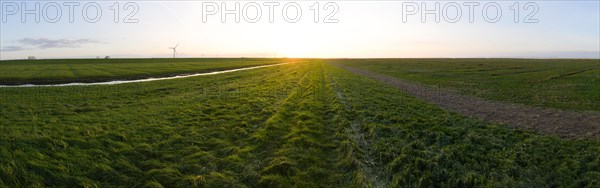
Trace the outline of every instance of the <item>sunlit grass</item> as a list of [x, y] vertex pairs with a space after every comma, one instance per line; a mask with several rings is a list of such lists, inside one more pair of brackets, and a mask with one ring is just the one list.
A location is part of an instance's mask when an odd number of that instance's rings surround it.
[[365, 187], [378, 185], [407, 187], [446, 186], [542, 187], [547, 186], [595, 187], [600, 185], [599, 140], [564, 140], [554, 137], [538, 135], [466, 118], [444, 111], [376, 81], [356, 75], [319, 60], [304, 60], [298, 63], [213, 76], [109, 86], [39, 88], [0, 88], [0, 187], [65, 186], [120, 187]]

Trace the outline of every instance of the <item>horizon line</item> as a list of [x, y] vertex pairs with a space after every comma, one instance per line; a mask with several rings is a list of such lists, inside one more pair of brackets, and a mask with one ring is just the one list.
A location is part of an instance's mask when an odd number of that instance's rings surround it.
[[[235, 57], [182, 57], [178, 58], [162, 57], [110, 57], [108, 60], [112, 59], [246, 59], [244, 58], [251, 59], [581, 59], [592, 60], [596, 59], [600, 60], [600, 57], [591, 57], [587, 58], [583, 57], [529, 57], [513, 56], [515, 57], [508, 56], [486, 57], [479, 57], [475, 56], [471, 57], [331, 57], [327, 58], [319, 57], [252, 57], [239, 56]], [[0, 61], [13, 61], [28, 60], [32, 61], [39, 60], [90, 60], [95, 59], [102, 60], [106, 60], [108, 59], [103, 58], [81, 57], [68, 57], [64, 58], [43, 58], [29, 59], [25, 58], [13, 59], [0, 59]]]

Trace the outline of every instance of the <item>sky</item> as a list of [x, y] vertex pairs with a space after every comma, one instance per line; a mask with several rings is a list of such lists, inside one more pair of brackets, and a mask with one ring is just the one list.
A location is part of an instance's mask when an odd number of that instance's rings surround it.
[[[18, 1], [0, 0], [0, 60], [24, 59], [30, 56], [40, 59], [63, 58], [93, 58], [109, 56], [113, 58], [166, 58], [174, 56], [170, 47], [177, 45], [177, 57], [297, 57], [330, 58], [428, 58], [433, 57], [456, 58], [504, 57], [527, 58], [600, 58], [600, 1], [595, 0], [571, 1], [397, 1], [390, 0], [382, 1], [195, 1], [191, 0], [175, 1]], [[237, 23], [236, 16], [241, 17]]]

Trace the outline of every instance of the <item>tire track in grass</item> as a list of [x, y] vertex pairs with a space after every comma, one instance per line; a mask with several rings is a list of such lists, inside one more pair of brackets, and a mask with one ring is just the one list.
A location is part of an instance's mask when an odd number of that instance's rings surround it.
[[[266, 85], [270, 85], [269, 90], [262, 94], [274, 102], [266, 109], [262, 111], [268, 112], [264, 121], [252, 129], [251, 138], [247, 139], [249, 143], [254, 143], [258, 146], [251, 151], [254, 156], [249, 160], [248, 164], [251, 164], [252, 173], [260, 174], [262, 169], [263, 169], [267, 166], [271, 159], [271, 155], [276, 152], [272, 148], [276, 148], [273, 144], [273, 140], [268, 139], [269, 131], [268, 132], [269, 127], [267, 123], [273, 116], [279, 112], [279, 107], [287, 101], [290, 97], [295, 88], [293, 83], [297, 84], [302, 82], [306, 76], [306, 74], [290, 78], [290, 74], [295, 70], [291, 66], [299, 66], [295, 64], [288, 64], [287, 66], [283, 66], [272, 68], [277, 70], [269, 76], [265, 76], [265, 81], [270, 80], [276, 83], [263, 83]], [[282, 95], [279, 92], [287, 93], [287, 95]]]
[[78, 70], [74, 68], [72, 64], [67, 64], [67, 65], [69, 68], [74, 78], [75, 77], [79, 77], [80, 75], [79, 71]]
[[[286, 158], [279, 155], [278, 150], [284, 146], [282, 135], [286, 133], [285, 127], [281, 127], [286, 123], [278, 123], [288, 112], [287, 104], [291, 102], [298, 92], [298, 88], [307, 76], [308, 72], [306, 71], [301, 75], [297, 75], [297, 81], [295, 81], [291, 90], [286, 93], [288, 94], [273, 104], [272, 107], [274, 111], [264, 122], [262, 127], [252, 134], [252, 140], [256, 141], [258, 146], [254, 149], [254, 153], [262, 158], [254, 160], [259, 161], [257, 172], [262, 175], [258, 183], [262, 186], [281, 186], [290, 181], [284, 183], [286, 177], [282, 177], [282, 175], [289, 175], [289, 169], [293, 164]], [[293, 65], [296, 67], [283, 71], [288, 71], [293, 70], [297, 71], [303, 69], [302, 65]], [[296, 75], [287, 73], [283, 75], [287, 76]]]
[[322, 72], [318, 64], [312, 62], [292, 68], [302, 73], [297, 86], [278, 107], [277, 111], [267, 120], [263, 129], [255, 135], [261, 146], [256, 149], [264, 154], [266, 164], [261, 171], [260, 187], [286, 187], [290, 186], [307, 187], [317, 187], [321, 185], [333, 185], [340, 184], [341, 173], [335, 166], [336, 161], [334, 157], [338, 141], [335, 126], [329, 124], [335, 122], [330, 115], [330, 106], [327, 101], [328, 94], [326, 87], [327, 83], [323, 82]]
[[549, 81], [555, 79], [559, 79], [565, 77], [574, 75], [583, 73], [589, 71], [597, 69], [595, 68], [587, 68], [587, 69], [575, 71], [568, 72], [563, 74], [555, 75], [548, 77], [547, 78], [535, 81], [533, 82], [542, 82]]
[[539, 72], [550, 71], [554, 69], [542, 69], [540, 70], [530, 70], [522, 71], [518, 71], [503, 73], [492, 73], [491, 76], [503, 76], [514, 75], [530, 73], [537, 73]]
[[340, 126], [345, 126], [344, 122], [346, 121], [343, 111], [342, 104], [337, 100], [337, 96], [333, 87], [333, 85], [329, 76], [327, 69], [323, 67], [324, 62], [319, 59], [319, 65], [320, 71], [319, 75], [320, 83], [320, 96], [319, 100], [324, 104], [323, 112], [321, 114], [325, 123], [322, 126], [325, 132], [322, 136], [325, 136], [323, 140], [331, 143], [326, 150], [327, 152], [322, 154], [322, 158], [327, 161], [326, 164], [328, 169], [334, 169], [340, 175], [336, 175], [339, 181], [335, 182], [338, 186], [342, 185], [346, 185], [349, 183], [341, 180], [345, 173], [345, 172], [340, 171], [339, 158], [334, 156], [340, 156], [339, 149], [344, 136], [340, 132]]
[[334, 62], [333, 64], [356, 74], [377, 80], [408, 93], [421, 99], [437, 105], [445, 109], [457, 112], [466, 116], [478, 118], [490, 122], [506, 124], [510, 127], [534, 131], [538, 133], [558, 136], [564, 138], [600, 138], [600, 113], [596, 111], [591, 111], [579, 112], [555, 109], [536, 107], [487, 100], [476, 97], [463, 95], [444, 90], [437, 88], [432, 88], [415, 83], [357, 68], [345, 66]]
[[359, 120], [354, 118], [356, 114], [352, 113], [352, 105], [345, 97], [335, 78], [331, 78], [331, 75], [327, 74], [327, 80], [331, 83], [333, 91], [336, 96], [335, 100], [342, 104], [344, 112], [350, 122], [350, 127], [343, 127], [343, 131], [358, 148], [357, 152], [352, 146], [348, 148], [353, 158], [352, 161], [357, 165], [359, 169], [355, 175], [353, 182], [365, 187], [389, 187], [390, 183], [389, 178], [386, 178], [384, 167], [375, 159], [375, 155], [371, 147], [371, 141], [366, 138], [366, 134]]

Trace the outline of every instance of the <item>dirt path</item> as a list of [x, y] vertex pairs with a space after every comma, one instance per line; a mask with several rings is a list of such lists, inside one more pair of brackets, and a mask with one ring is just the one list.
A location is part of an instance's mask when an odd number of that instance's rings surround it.
[[475, 97], [458, 94], [446, 90], [429, 87], [416, 83], [388, 76], [383, 75], [357, 68], [334, 64], [335, 65], [360, 75], [375, 79], [402, 90], [409, 94], [448, 110], [454, 111], [469, 117], [479, 118], [489, 122], [502, 123], [511, 127], [534, 131], [543, 134], [556, 135], [565, 138], [600, 138], [600, 112], [591, 111], [585, 112], [579, 112], [556, 109], [535, 107], [487, 100]]

